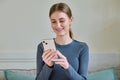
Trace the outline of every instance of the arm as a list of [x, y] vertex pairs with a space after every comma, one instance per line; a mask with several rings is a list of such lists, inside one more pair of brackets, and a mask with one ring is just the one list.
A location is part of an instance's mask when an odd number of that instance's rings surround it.
[[42, 57], [43, 52], [43, 48], [42, 44], [39, 44], [37, 50], [37, 73], [36, 80], [49, 80], [49, 77], [52, 71], [52, 68], [50, 68], [43, 62]]
[[71, 65], [70, 64], [68, 69], [64, 69], [65, 72], [68, 77], [72, 80], [87, 80], [86, 75], [87, 77], [88, 70], [88, 66], [89, 56], [88, 52], [89, 53], [88, 47], [85, 43], [83, 47], [84, 48], [80, 51], [79, 60], [79, 69], [77, 73]]

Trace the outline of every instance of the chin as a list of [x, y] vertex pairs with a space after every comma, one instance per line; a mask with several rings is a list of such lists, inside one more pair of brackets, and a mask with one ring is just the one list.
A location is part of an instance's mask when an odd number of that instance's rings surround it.
[[60, 36], [64, 36], [64, 34], [58, 34], [58, 33], [55, 35]]
[[64, 33], [60, 32], [56, 32], [56, 35], [64, 35]]

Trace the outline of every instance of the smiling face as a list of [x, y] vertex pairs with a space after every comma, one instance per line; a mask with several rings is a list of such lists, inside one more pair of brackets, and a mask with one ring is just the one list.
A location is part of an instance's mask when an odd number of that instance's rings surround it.
[[69, 32], [70, 26], [72, 22], [72, 18], [69, 18], [67, 14], [61, 11], [55, 11], [55, 13], [54, 11], [50, 17], [51, 25], [53, 30], [56, 34], [58, 36], [63, 36], [68, 35], [69, 37]]

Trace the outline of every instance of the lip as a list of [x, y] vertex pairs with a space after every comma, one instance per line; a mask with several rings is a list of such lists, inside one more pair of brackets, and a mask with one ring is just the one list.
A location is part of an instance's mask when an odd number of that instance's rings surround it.
[[61, 32], [64, 28], [57, 28], [56, 30], [57, 32]]

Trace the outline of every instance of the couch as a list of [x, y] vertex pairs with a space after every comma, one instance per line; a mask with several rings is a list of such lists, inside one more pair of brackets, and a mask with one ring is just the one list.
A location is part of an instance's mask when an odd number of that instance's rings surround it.
[[0, 80], [35, 80], [36, 70], [34, 69], [0, 69]]
[[87, 77], [88, 77], [88, 80], [120, 80], [120, 78], [119, 78], [116, 70], [115, 67], [109, 67], [111, 68], [107, 68], [99, 70], [89, 73]]
[[[36, 70], [34, 69], [8, 69], [6, 70], [0, 69], [0, 80], [35, 80]], [[88, 73], [88, 80], [120, 80], [120, 67], [109, 67], [107, 68], [106, 68], [94, 71]]]

